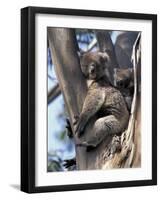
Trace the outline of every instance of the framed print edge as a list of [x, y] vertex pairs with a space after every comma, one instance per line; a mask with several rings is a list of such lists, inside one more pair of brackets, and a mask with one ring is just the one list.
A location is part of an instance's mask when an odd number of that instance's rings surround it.
[[34, 15], [30, 8], [21, 9], [21, 190], [29, 193], [34, 191], [35, 181], [35, 152], [35, 138], [35, 67], [34, 63], [35, 55], [34, 43], [35, 39], [34, 30]]
[[[130, 13], [115, 12], [84, 10], [65, 9], [55, 8], [29, 7], [21, 9], [21, 190], [28, 193], [43, 192], [65, 191], [72, 190], [99, 189], [108, 188], [125, 187], [140, 186], [157, 185], [157, 15], [150, 14]], [[114, 18], [135, 19], [148, 19], [152, 21], [152, 179], [150, 180], [122, 181], [114, 182], [79, 184], [68, 185], [46, 186], [36, 186], [35, 183], [35, 122], [35, 65], [35, 13], [48, 14], [54, 14], [80, 16], [110, 17]]]
[[153, 156], [152, 163], [152, 179], [154, 184], [157, 185], [157, 15], [154, 15], [152, 19], [152, 158]]
[[21, 190], [25, 192], [28, 192], [29, 190], [29, 182], [28, 175], [29, 177], [28, 168], [28, 122], [28, 9], [22, 9], [21, 12]]

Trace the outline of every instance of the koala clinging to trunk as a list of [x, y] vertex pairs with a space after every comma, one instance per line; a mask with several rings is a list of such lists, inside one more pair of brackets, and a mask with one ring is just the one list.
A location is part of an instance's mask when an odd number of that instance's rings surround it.
[[109, 135], [119, 134], [125, 130], [127, 126], [129, 118], [129, 113], [126, 104], [122, 95], [119, 90], [111, 86], [108, 70], [110, 61], [109, 62], [109, 57], [106, 53], [98, 52], [89, 52], [84, 54], [80, 59], [81, 69], [86, 78], [90, 83], [88, 86], [88, 91], [86, 97], [84, 101], [83, 107], [81, 112], [74, 123], [75, 127], [75, 132], [79, 138], [83, 134], [86, 127], [91, 118], [95, 116], [96, 120], [93, 127], [93, 133], [91, 137], [87, 141], [83, 141], [81, 145], [86, 146], [96, 147], [100, 143], [101, 143], [104, 138]]

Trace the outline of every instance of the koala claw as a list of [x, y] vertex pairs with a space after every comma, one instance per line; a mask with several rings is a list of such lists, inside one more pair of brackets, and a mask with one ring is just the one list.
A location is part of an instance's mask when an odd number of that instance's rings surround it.
[[64, 161], [63, 166], [66, 168], [68, 168], [74, 165], [76, 165], [76, 159], [74, 157], [73, 159], [65, 160]]
[[66, 132], [69, 138], [72, 138], [73, 136], [72, 128], [71, 127], [70, 122], [68, 118], [66, 118]]

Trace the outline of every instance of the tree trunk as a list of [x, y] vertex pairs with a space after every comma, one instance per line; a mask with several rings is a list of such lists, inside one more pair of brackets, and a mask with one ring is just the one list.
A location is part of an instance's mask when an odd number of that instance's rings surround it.
[[134, 72], [134, 93], [129, 122], [127, 130], [121, 135], [121, 145], [122, 147], [120, 152], [119, 153], [115, 153], [111, 159], [109, 156], [109, 158], [103, 167], [103, 169], [121, 168], [132, 167], [140, 167], [141, 165], [141, 139], [140, 135], [141, 115], [141, 89], [140, 91], [141, 85], [140, 87], [141, 82], [140, 78], [141, 74], [141, 54], [140, 33], [139, 33], [133, 46], [132, 55], [132, 60]]
[[131, 57], [132, 53], [133, 45], [137, 37], [138, 33], [139, 32], [133, 32], [129, 31], [131, 32], [123, 32], [118, 36], [116, 40], [115, 47], [116, 57], [118, 61], [118, 67], [121, 68], [125, 68], [129, 67], [132, 68], [133, 66], [132, 62], [131, 61]]
[[[80, 68], [79, 59], [77, 53], [77, 49], [74, 30], [65, 28], [48, 28], [48, 34], [49, 46], [51, 51], [52, 61], [54, 64], [57, 76], [62, 93], [64, 97], [65, 103], [69, 116], [73, 132], [74, 132], [74, 129], [72, 125], [74, 120], [74, 116], [76, 116], [80, 113], [87, 90], [86, 83], [86, 82], [83, 76]], [[76, 158], [77, 168], [80, 169], [86, 169], [86, 155], [85, 148], [83, 147], [77, 147], [76, 145]], [[77, 138], [75, 138], [76, 142]]]
[[99, 30], [95, 31], [99, 47], [100, 51], [102, 52], [106, 52], [110, 57], [110, 70], [109, 68], [110, 75], [111, 81], [113, 85], [113, 72], [114, 74], [113, 70], [114, 68], [118, 68], [118, 65], [115, 53], [115, 49], [111, 39], [111, 37], [109, 33], [106, 31]]

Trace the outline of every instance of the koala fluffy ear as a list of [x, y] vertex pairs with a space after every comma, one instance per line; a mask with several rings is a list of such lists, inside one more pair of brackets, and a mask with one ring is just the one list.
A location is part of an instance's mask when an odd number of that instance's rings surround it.
[[103, 62], [109, 62], [110, 60], [110, 59], [109, 55], [105, 52], [100, 52], [98, 53], [100, 57], [100, 61]]

